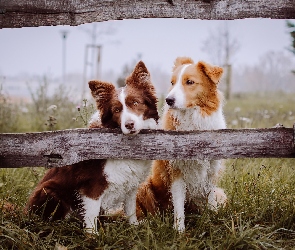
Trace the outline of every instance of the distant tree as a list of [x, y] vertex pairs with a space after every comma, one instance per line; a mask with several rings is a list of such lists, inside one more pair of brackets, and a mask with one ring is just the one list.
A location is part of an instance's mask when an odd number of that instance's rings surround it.
[[203, 49], [209, 56], [212, 63], [221, 66], [225, 68], [225, 95], [226, 99], [230, 99], [231, 91], [232, 60], [235, 55], [239, 49], [240, 45], [237, 39], [233, 38], [230, 32], [227, 21], [226, 21], [214, 31], [211, 31], [206, 39], [203, 44]]
[[101, 56], [103, 47], [105, 44], [109, 44], [120, 43], [116, 41], [105, 40], [105, 37], [109, 37], [114, 35], [117, 30], [113, 23], [105, 22], [106, 23], [100, 22], [102, 23], [94, 23], [90, 26], [85, 27], [85, 26], [80, 27], [80, 29], [88, 34], [90, 38], [89, 44], [85, 44], [85, 54], [84, 61], [83, 78], [82, 87], [83, 85], [82, 94], [82, 99], [84, 99], [87, 91], [86, 82], [91, 79], [101, 79], [102, 74], [101, 72], [102, 60]]
[[128, 75], [132, 72], [132, 66], [127, 64], [127, 62], [123, 67], [122, 71], [120, 75], [117, 80], [117, 85], [120, 89], [120, 87], [124, 87], [125, 85], [125, 80]]
[[269, 51], [264, 54], [260, 56], [258, 62], [248, 65], [240, 66], [239, 69], [234, 72], [233, 77], [233, 92], [238, 93], [246, 92], [250, 92], [254, 93], [261, 92], [267, 93], [281, 91], [279, 92], [293, 93], [295, 90], [295, 81], [294, 74], [292, 74], [291, 69], [295, 67], [292, 59], [292, 55], [287, 52], [282, 50], [283, 51]]
[[138, 54], [136, 59], [132, 60], [132, 62], [131, 63], [127, 63], [124, 65], [121, 73], [117, 79], [117, 85], [118, 87], [122, 87], [125, 86], [125, 80], [133, 70], [136, 64], [140, 59], [141, 61], [141, 54]]
[[[289, 30], [289, 31], [291, 38], [291, 44], [290, 48], [287, 49], [295, 55], [295, 23], [292, 22], [288, 20], [286, 20], [286, 24]], [[295, 70], [291, 70], [293, 71], [291, 72], [295, 74]]]

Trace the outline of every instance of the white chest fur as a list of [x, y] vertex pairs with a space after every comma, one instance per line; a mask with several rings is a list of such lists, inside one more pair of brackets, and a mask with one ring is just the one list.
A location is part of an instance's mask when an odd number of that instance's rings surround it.
[[[201, 198], [201, 200], [208, 197], [208, 203], [213, 207], [217, 206], [216, 188], [215, 183], [216, 176], [222, 167], [221, 161], [210, 160], [172, 160], [170, 163], [172, 167], [181, 170], [181, 178], [176, 179], [172, 184], [171, 188], [172, 198], [174, 206], [175, 225], [180, 231], [184, 230], [184, 200], [197, 199]], [[208, 130], [225, 129], [226, 125], [222, 110], [222, 106], [209, 116], [204, 116], [202, 115], [199, 107], [187, 109], [171, 109], [170, 112], [174, 119], [175, 123], [174, 125], [177, 131]]]
[[[195, 108], [185, 109], [170, 109], [171, 114], [177, 121], [175, 124], [177, 132], [178, 131], [182, 131], [201, 130], [209, 130], [224, 129], [226, 128], [226, 124], [221, 107], [209, 116], [204, 116], [202, 115], [199, 107], [193, 107]], [[165, 108], [167, 111], [167, 104]]]
[[131, 194], [131, 193], [136, 192], [137, 188], [145, 179], [148, 175], [150, 171], [151, 161], [149, 160], [113, 160], [109, 159], [106, 163], [104, 170], [108, 183], [108, 188], [104, 191], [103, 195], [102, 204], [102, 208], [107, 210], [112, 209], [121, 205]]
[[195, 198], [199, 198], [208, 195], [212, 188], [214, 184], [213, 178], [216, 174], [222, 167], [221, 161], [197, 160], [174, 160], [169, 162], [174, 168], [181, 169], [182, 177], [186, 185], [187, 193], [187, 199]]
[[129, 221], [132, 225], [138, 223], [136, 215], [136, 195], [139, 185], [143, 182], [150, 172], [151, 160], [116, 160], [108, 159], [104, 168], [104, 174], [106, 177], [108, 185], [102, 194], [98, 199], [92, 199], [85, 196], [81, 196], [83, 203], [83, 207], [85, 211], [84, 216], [84, 220], [86, 228], [94, 229], [97, 230], [96, 217], [99, 215], [101, 206], [106, 211], [114, 210], [124, 207], [125, 214], [129, 217]]

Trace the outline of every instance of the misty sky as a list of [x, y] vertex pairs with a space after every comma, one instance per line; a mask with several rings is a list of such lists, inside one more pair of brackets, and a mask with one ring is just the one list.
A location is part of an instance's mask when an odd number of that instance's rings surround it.
[[[195, 61], [202, 60], [210, 61], [209, 55], [203, 51], [204, 43], [208, 36], [224, 26], [224, 21], [214, 21], [171, 19], [141, 19], [137, 20], [109, 21], [97, 24], [97, 31], [101, 31], [110, 26], [115, 32], [110, 35], [98, 35], [96, 43], [103, 45], [102, 60], [102, 71], [108, 71], [121, 72], [122, 66], [135, 60], [139, 54], [148, 67], [158, 67], [170, 73], [173, 62], [177, 56], [191, 56]], [[61, 30], [69, 31], [66, 41], [66, 73], [83, 73], [85, 45], [91, 43], [90, 32], [93, 28], [93, 24], [86, 24], [75, 27], [66, 26], [48, 27], [40, 27], [9, 29], [0, 29], [0, 76], [12, 76], [24, 73], [40, 75], [49, 74], [55, 77], [62, 76], [62, 39]], [[291, 43], [290, 36], [286, 27], [285, 20], [256, 19], [239, 20], [227, 21], [231, 34], [239, 43], [239, 49], [233, 61], [234, 64], [254, 64], [260, 57], [268, 51], [285, 51]]]

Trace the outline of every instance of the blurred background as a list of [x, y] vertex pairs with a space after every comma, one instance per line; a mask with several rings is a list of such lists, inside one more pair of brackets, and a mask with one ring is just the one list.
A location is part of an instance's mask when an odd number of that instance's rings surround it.
[[[77, 26], [36, 27], [13, 29], [0, 29], [0, 132], [21, 132], [59, 129], [86, 126], [86, 120], [94, 109], [87, 82], [91, 79], [98, 79], [108, 81], [120, 86], [124, 85], [124, 80], [139, 60], [143, 60], [148, 68], [160, 99], [160, 107], [170, 85], [170, 75], [174, 60], [179, 56], [188, 56], [197, 61], [201, 60], [224, 67], [225, 72], [220, 86], [228, 101], [225, 107], [229, 127], [268, 126], [279, 121], [276, 114], [271, 114], [270, 108], [257, 108], [256, 102], [268, 102], [278, 108], [286, 104], [287, 125], [292, 125], [295, 121], [293, 92], [295, 94], [295, 62], [294, 45], [295, 29], [292, 20], [252, 19], [217, 21], [174, 19], [139, 19], [94, 23]], [[252, 116], [267, 119], [271, 123], [256, 124]], [[254, 114], [243, 114], [243, 104], [249, 108], [253, 105]]]

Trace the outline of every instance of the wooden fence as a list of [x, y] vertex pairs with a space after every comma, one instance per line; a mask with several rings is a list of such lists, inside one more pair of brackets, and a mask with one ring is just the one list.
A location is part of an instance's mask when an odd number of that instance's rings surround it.
[[[179, 132], [156, 130], [158, 131], [143, 131], [135, 136], [128, 136], [121, 134], [119, 130], [101, 129], [82, 129], [37, 133], [15, 134], [0, 134], [0, 167], [4, 168], [32, 166], [45, 166], [49, 167], [62, 166], [93, 158], [107, 158], [122, 159], [126, 158], [139, 159], [195, 159], [258, 158], [295, 158], [294, 140], [295, 124], [293, 128], [251, 129]], [[57, 0], [48, 0], [44, 1], [38, 0], [0, 0], [0, 28], [9, 28], [60, 25], [77, 25], [85, 23], [109, 20], [148, 18], [175, 18], [224, 20], [246, 18], [260, 18], [295, 19], [295, 0], [289, 0], [153, 0], [67, 0], [63, 1]]]
[[247, 158], [295, 158], [295, 123], [293, 128], [284, 128], [284, 127], [264, 129], [241, 129], [237, 130], [229, 129], [209, 131], [195, 131], [181, 132], [157, 130], [156, 131], [144, 130], [139, 134], [134, 136], [130, 135], [123, 135], [120, 130], [108, 129], [79, 129], [58, 131], [37, 133], [13, 134], [0, 134], [0, 167], [4, 168], [32, 166], [44, 166], [49, 167], [62, 166], [90, 159], [110, 158], [115, 159], [206, 159]]
[[0, 0], [0, 28], [26, 27], [58, 25], [79, 25], [85, 23], [109, 20], [134, 19], [143, 18], [176, 18], [221, 20], [247, 18], [260, 18], [293, 19], [295, 16], [295, 0], [187, 0], [62, 0], [20, 0]]

